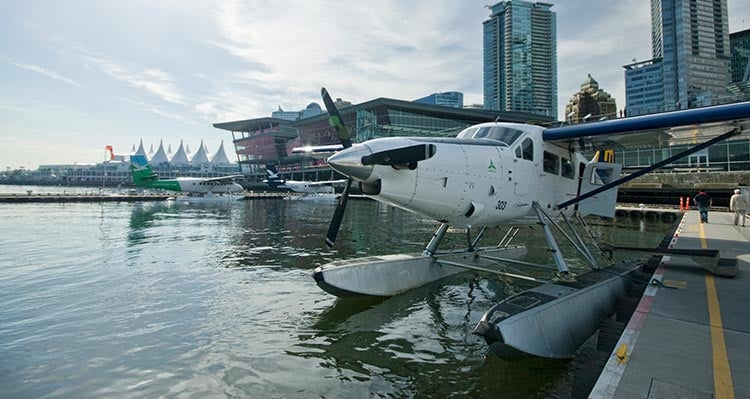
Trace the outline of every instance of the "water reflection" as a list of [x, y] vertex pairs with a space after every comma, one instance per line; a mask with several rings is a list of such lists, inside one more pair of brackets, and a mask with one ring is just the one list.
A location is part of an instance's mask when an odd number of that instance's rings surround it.
[[[339, 300], [320, 290], [310, 276], [313, 267], [333, 260], [392, 253], [421, 252], [438, 224], [370, 201], [351, 201], [334, 251], [322, 244], [335, 203], [261, 200], [218, 206], [202, 204], [176, 206], [168, 203], [116, 204], [24, 204], [0, 208], [0, 241], [14, 250], [0, 253], [0, 318], [4, 337], [0, 346], [6, 364], [15, 366], [0, 368], [0, 390], [10, 397], [159, 397], [163, 396], [310, 397], [543, 397], [570, 389], [575, 362], [526, 361], [509, 363], [489, 356], [484, 341], [470, 333], [476, 322], [495, 302], [526, 287], [515, 281], [468, 272], [387, 300]], [[591, 226], [607, 241], [619, 240], [630, 245], [654, 245], [663, 236], [647, 222], [642, 233], [634, 222], [607, 221]], [[525, 227], [516, 240], [530, 246], [528, 261], [549, 262], [542, 236]], [[463, 231], [449, 232], [444, 247], [465, 246]], [[503, 228], [488, 231], [486, 243], [494, 243], [504, 235]]]

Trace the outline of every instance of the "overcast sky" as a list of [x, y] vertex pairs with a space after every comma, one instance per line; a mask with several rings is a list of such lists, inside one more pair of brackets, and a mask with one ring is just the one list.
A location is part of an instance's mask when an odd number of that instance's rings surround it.
[[[462, 91], [466, 104], [482, 103], [482, 22], [489, 17], [488, 1], [468, 0], [279, 1], [91, 0], [0, 0], [0, 168], [24, 166], [33, 170], [41, 164], [101, 162], [105, 145], [113, 145], [116, 153], [127, 153], [142, 138], [147, 151], [161, 139], [175, 150], [181, 139], [195, 152], [202, 138], [213, 153], [223, 139], [229, 156], [234, 159], [230, 132], [213, 128], [212, 123], [269, 116], [279, 106], [288, 111], [297, 111], [319, 100], [320, 86], [326, 86], [333, 96], [357, 103], [380, 97], [411, 100], [439, 91]], [[617, 100], [618, 109], [624, 107], [624, 64], [651, 58], [649, 0], [550, 0], [557, 15], [559, 114], [589, 72]], [[730, 33], [750, 28], [750, 6], [746, 0], [728, 0]]]

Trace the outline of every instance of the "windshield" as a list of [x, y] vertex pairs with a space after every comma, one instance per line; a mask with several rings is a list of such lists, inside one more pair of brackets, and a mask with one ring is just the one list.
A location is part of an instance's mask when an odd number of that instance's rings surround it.
[[511, 145], [522, 135], [523, 131], [517, 129], [499, 126], [485, 126], [481, 127], [473, 127], [466, 129], [459, 134], [456, 138], [480, 138], [496, 140], [501, 142], [507, 145]]

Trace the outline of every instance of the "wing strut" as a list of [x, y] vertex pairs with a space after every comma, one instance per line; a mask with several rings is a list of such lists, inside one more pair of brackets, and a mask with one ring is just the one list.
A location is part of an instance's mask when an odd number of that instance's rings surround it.
[[689, 149], [679, 153], [645, 168], [641, 169], [634, 173], [604, 185], [570, 200], [564, 202], [558, 205], [556, 209], [562, 209], [605, 191], [634, 179], [677, 160], [732, 137], [741, 133], [740, 129], [736, 128], [732, 130]]

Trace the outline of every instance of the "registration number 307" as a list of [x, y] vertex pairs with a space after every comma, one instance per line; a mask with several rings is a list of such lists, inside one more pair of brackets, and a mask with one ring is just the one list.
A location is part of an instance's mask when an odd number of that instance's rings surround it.
[[505, 210], [507, 205], [507, 201], [500, 200], [499, 202], [498, 200], [496, 207], [495, 205], [495, 209], [500, 210]]

